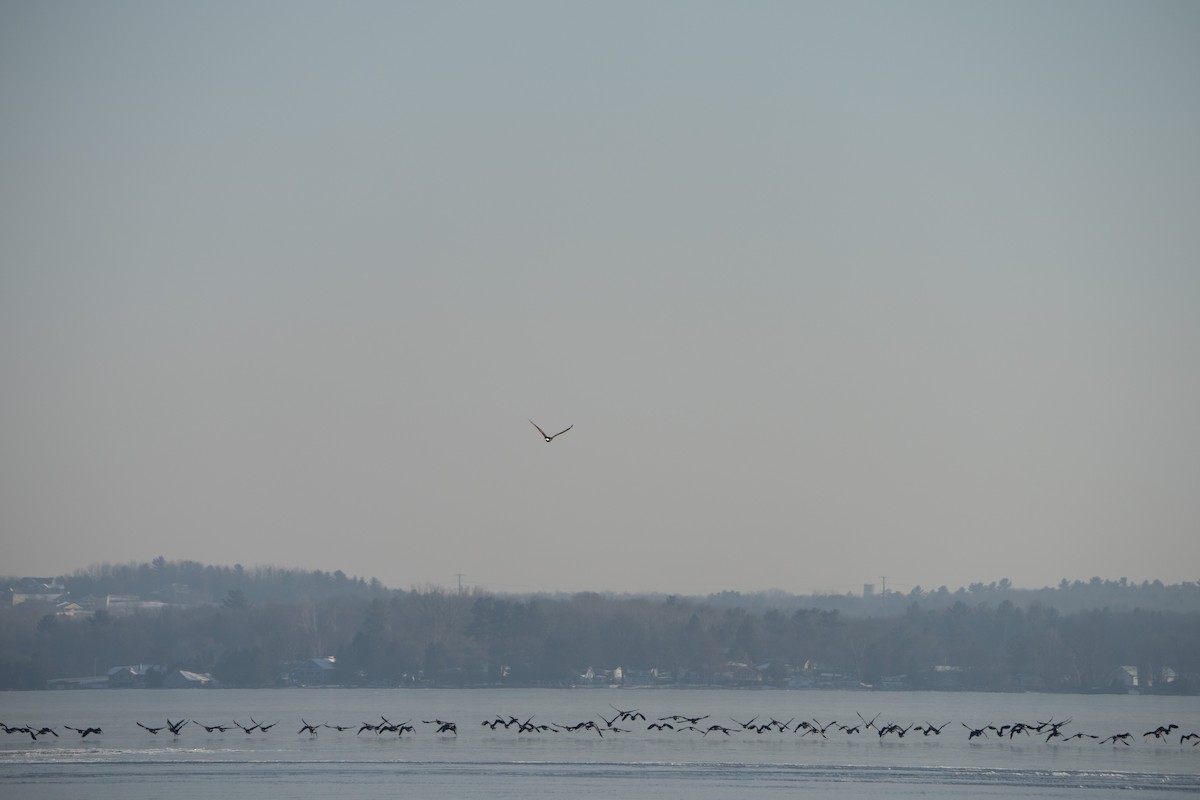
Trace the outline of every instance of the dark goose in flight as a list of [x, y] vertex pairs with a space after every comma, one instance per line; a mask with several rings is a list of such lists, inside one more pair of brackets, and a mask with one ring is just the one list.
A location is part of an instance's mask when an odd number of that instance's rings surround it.
[[558, 436], [559, 436], [573, 428], [573, 424], [553, 435], [549, 435], [535, 423], [531, 420], [529, 420], [534, 427], [539, 431], [543, 437], [545, 442], [548, 443]]

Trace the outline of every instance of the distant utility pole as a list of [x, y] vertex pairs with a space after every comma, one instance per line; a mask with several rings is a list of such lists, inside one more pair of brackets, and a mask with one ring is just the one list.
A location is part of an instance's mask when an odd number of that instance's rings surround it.
[[462, 582], [463, 574], [461, 573], [457, 573], [458, 587], [458, 593], [460, 596], [463, 592], [463, 586]]
[[881, 584], [881, 608], [886, 609], [886, 576], [880, 576]]

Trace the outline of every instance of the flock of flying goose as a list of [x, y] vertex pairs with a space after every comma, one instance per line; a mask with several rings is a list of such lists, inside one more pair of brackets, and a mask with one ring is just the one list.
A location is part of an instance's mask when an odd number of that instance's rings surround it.
[[[879, 713], [869, 720], [856, 711], [857, 721], [847, 724], [832, 721], [823, 723], [815, 719], [795, 720], [763, 719], [760, 715], [744, 720], [730, 717], [727, 724], [711, 719], [709, 715], [674, 714], [649, 719], [637, 709], [624, 710], [611, 706], [615, 713], [570, 723], [554, 722], [534, 722], [535, 716], [498, 715], [479, 724], [494, 731], [502, 728], [520, 734], [567, 733], [581, 732], [598, 735], [629, 733], [639, 726], [652, 731], [724, 736], [739, 734], [790, 734], [830, 739], [830, 734], [875, 735], [881, 740], [891, 736], [902, 739], [909, 735], [940, 736], [951, 722], [900, 725], [894, 722], [879, 724]], [[979, 739], [1012, 740], [1018, 735], [1041, 738], [1044, 743], [1090, 739], [1102, 744], [1131, 746], [1136, 736], [1129, 731], [1102, 737], [1098, 734], [1064, 731], [1073, 719], [1057, 721], [1051, 719], [1044, 722], [1018, 722], [997, 726], [989, 724], [977, 728], [961, 721], [969, 743]], [[316, 737], [323, 727], [341, 733], [354, 731], [355, 735], [395, 733], [398, 737], [417, 732], [413, 720], [394, 723], [382, 715], [379, 722], [364, 722], [355, 725], [313, 724], [302, 718], [298, 733]], [[279, 723], [261, 723], [250, 717], [250, 724], [239, 723], [207, 725], [194, 719], [166, 720], [166, 725], [150, 725], [137, 721], [138, 726], [154, 736], [165, 730], [178, 738], [189, 724], [202, 728], [209, 734], [240, 730], [246, 734], [267, 733]], [[10, 726], [0, 722], [0, 727], [8, 734], [26, 734], [34, 741], [43, 736], [60, 736], [52, 726]], [[1171, 722], [1143, 733], [1140, 739], [1169, 743], [1180, 726]], [[459, 735], [456, 722], [436, 719], [420, 721], [422, 725], [433, 726], [434, 734]], [[64, 729], [77, 733], [81, 738], [104, 733], [99, 726], [81, 728], [64, 725]], [[1200, 732], [1179, 733], [1179, 746], [1191, 740], [1193, 748], [1200, 744]]]

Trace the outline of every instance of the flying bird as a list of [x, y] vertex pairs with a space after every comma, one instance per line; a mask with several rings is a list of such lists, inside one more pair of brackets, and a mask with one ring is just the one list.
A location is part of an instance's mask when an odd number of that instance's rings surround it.
[[64, 726], [66, 729], [74, 731], [80, 734], [81, 738], [93, 734], [103, 734], [101, 727], [87, 727], [82, 729], [69, 726]]
[[573, 424], [553, 435], [549, 435], [539, 426], [531, 420], [529, 420], [534, 427], [539, 431], [543, 437], [545, 442], [548, 443], [558, 436], [559, 436], [573, 428]]
[[960, 723], [969, 730], [968, 741], [972, 740], [977, 737], [987, 738], [987, 734], [986, 731], [989, 726], [985, 726], [979, 729], [973, 729], [965, 723]]

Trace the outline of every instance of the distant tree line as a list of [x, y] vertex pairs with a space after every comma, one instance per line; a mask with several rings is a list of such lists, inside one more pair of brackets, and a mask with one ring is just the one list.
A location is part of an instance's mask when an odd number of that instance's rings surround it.
[[1006, 578], [986, 583], [978, 582], [954, 589], [943, 586], [928, 590], [918, 585], [906, 591], [888, 591], [867, 597], [860, 594], [839, 594], [795, 595], [780, 591], [755, 593], [723, 592], [705, 598], [714, 605], [743, 607], [750, 610], [816, 608], [856, 615], [894, 616], [906, 613], [914, 601], [927, 610], [947, 609], [958, 603], [998, 605], [1006, 601], [1022, 608], [1037, 606], [1053, 607], [1061, 613], [1107, 608], [1113, 611], [1151, 610], [1200, 611], [1200, 582], [1165, 584], [1159, 580], [1130, 581], [1126, 578], [1108, 579], [1093, 577], [1087, 581], [1062, 579], [1056, 586], [1033, 589], [1018, 589]]
[[[102, 674], [114, 665], [140, 663], [211, 674], [227, 686], [278, 686], [286, 664], [321, 655], [336, 655], [339, 681], [347, 685], [569, 685], [587, 668], [651, 672], [672, 683], [717, 683], [733, 663], [755, 666], [766, 684], [784, 685], [799, 674], [831, 671], [871, 685], [902, 674], [911, 688], [944, 688], [932, 667], [951, 666], [956, 674], [955, 689], [1080, 691], [1115, 688], [1114, 673], [1120, 665], [1137, 666], [1143, 684], [1152, 681], [1156, 691], [1200, 691], [1200, 610], [1195, 609], [1196, 584], [1165, 585], [1099, 581], [1048, 589], [1047, 599], [1075, 599], [1083, 591], [1111, 592], [1115, 601], [1105, 606], [1067, 611], [999, 584], [953, 592], [907, 593], [855, 600], [879, 605], [851, 610], [805, 605], [789, 596], [724, 594], [703, 598], [595, 594], [504, 596], [477, 589], [456, 592], [433, 586], [400, 591], [338, 573], [212, 567], [157, 559], [149, 565], [94, 568], [63, 579], [73, 596], [89, 593], [151, 594], [170, 584], [188, 585], [220, 598], [213, 602], [117, 616], [100, 609], [89, 617], [60, 617], [44, 604], [25, 603], [0, 609], [0, 688], [41, 688], [52, 678]], [[1153, 607], [1164, 597], [1176, 610]]]
[[231, 591], [236, 591], [258, 603], [292, 602], [301, 598], [316, 600], [342, 596], [365, 597], [385, 595], [389, 592], [378, 579], [365, 580], [359, 577], [349, 577], [339, 570], [334, 572], [310, 571], [264, 566], [245, 568], [239, 563], [231, 567], [206, 565], [190, 560], [170, 561], [159, 555], [149, 563], [107, 564], [94, 565], [60, 578], [74, 599], [112, 594], [133, 595], [144, 598], [162, 597], [170, 601], [218, 602]]

